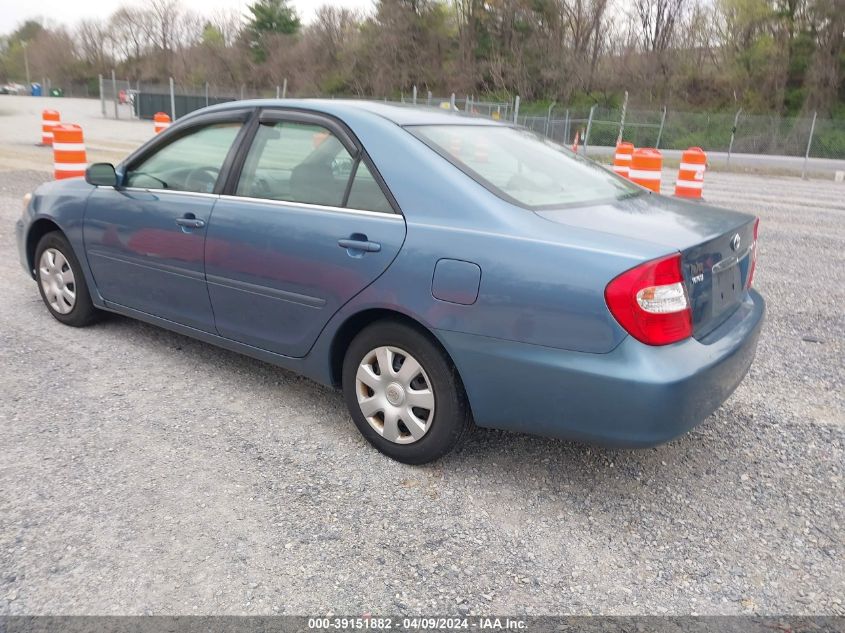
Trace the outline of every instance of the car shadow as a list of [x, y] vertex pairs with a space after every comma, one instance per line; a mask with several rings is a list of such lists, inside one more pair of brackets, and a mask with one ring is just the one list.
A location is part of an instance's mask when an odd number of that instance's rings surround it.
[[[646, 449], [617, 449], [520, 433], [477, 427], [461, 447], [437, 462], [420, 466], [401, 466], [412, 471], [427, 471], [436, 475], [449, 470], [472, 472], [500, 480], [503, 466], [512, 478], [547, 478], [565, 474], [566, 479], [596, 484], [622, 480], [637, 483], [657, 473], [668, 479], [680, 476], [680, 470], [689, 471], [693, 464], [703, 466], [702, 476], [708, 470], [707, 465], [724, 464], [746, 442], [737, 437], [744, 425], [726, 425], [722, 418], [739, 413], [720, 410], [691, 432], [666, 444]], [[226, 372], [225, 382], [251, 381], [255, 384], [244, 385], [253, 393], [268, 385], [278, 385], [261, 397], [278, 398], [280, 407], [292, 396], [318, 404], [319, 418], [315, 423], [332, 426], [324, 433], [335, 434], [340, 442], [345, 437], [358, 441], [360, 437], [348, 415], [341, 391], [320, 385], [289, 370], [183, 335], [116, 314], [111, 314], [96, 327], [116, 331], [121, 338], [131, 338], [133, 343], [158, 352], [168, 348], [191, 354], [194, 361], [206, 363], [208, 372]], [[374, 450], [361, 440], [360, 444], [366, 450]]]

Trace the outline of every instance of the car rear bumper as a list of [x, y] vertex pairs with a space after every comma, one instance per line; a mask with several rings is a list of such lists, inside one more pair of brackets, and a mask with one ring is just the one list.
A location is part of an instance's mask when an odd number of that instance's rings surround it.
[[476, 423], [482, 426], [622, 447], [644, 447], [656, 445], [681, 435], [702, 421], [726, 400], [745, 376], [754, 358], [765, 311], [764, 298], [752, 290], [734, 314], [716, 330], [700, 341], [692, 339], [664, 347], [647, 346], [628, 336], [613, 352], [605, 354], [579, 353], [442, 330], [436, 332], [454, 360], [465, 385]]

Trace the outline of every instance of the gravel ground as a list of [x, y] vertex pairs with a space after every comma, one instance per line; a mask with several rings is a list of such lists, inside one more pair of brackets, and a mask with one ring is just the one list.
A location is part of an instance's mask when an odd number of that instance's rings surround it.
[[[52, 169], [52, 150], [48, 147], [41, 147], [41, 113], [45, 108], [59, 111], [63, 123], [74, 123], [82, 126], [89, 162], [117, 162], [154, 135], [152, 121], [141, 121], [130, 118], [131, 112], [128, 106], [119, 106], [120, 120], [103, 117], [99, 100], [71, 98], [35, 98], [24, 96], [0, 95], [0, 131], [3, 145], [0, 151], [0, 170], [32, 169], [37, 170]], [[114, 104], [107, 104], [109, 116], [113, 118]]]
[[82, 331], [64, 327], [51, 318], [19, 265], [12, 225], [20, 210], [20, 196], [48, 176], [40, 172], [0, 171], [0, 387], [0, 614], [320, 614], [324, 613], [699, 614], [845, 614], [843, 560], [845, 423], [843, 353], [845, 281], [845, 186], [828, 182], [722, 174], [708, 175], [706, 193], [710, 201], [761, 215], [758, 288], [768, 299], [769, 314], [754, 367], [733, 396], [699, 428], [666, 446], [640, 451], [617, 451], [495, 431], [477, 431], [462, 450], [433, 465], [415, 468], [391, 462], [367, 446], [350, 421], [340, 395], [286, 371], [119, 316]]

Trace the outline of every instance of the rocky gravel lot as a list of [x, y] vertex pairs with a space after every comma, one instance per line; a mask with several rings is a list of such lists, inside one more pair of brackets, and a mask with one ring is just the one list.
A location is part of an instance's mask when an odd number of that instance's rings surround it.
[[335, 613], [660, 614], [845, 614], [843, 565], [845, 401], [845, 186], [831, 182], [709, 173], [705, 192], [712, 202], [761, 215], [761, 254], [756, 285], [768, 300], [769, 314], [754, 367], [736, 393], [698, 429], [669, 445], [642, 451], [618, 451], [479, 429], [462, 450], [429, 467], [394, 464], [367, 446], [349, 419], [340, 395], [280, 369], [118, 316], [84, 330], [66, 328], [50, 318], [33, 283], [19, 267], [13, 228], [22, 195], [48, 176], [36, 171], [0, 171], [0, 614], [313, 614]]

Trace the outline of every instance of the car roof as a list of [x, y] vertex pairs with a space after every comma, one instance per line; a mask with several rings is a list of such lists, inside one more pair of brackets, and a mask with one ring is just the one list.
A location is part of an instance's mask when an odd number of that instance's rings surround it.
[[345, 114], [365, 112], [381, 117], [401, 126], [412, 125], [467, 125], [494, 126], [503, 124], [488, 118], [432, 106], [393, 103], [346, 99], [257, 99], [253, 100], [228, 102], [197, 111], [196, 114], [247, 107], [284, 108], [306, 110], [333, 115], [343, 120]]

